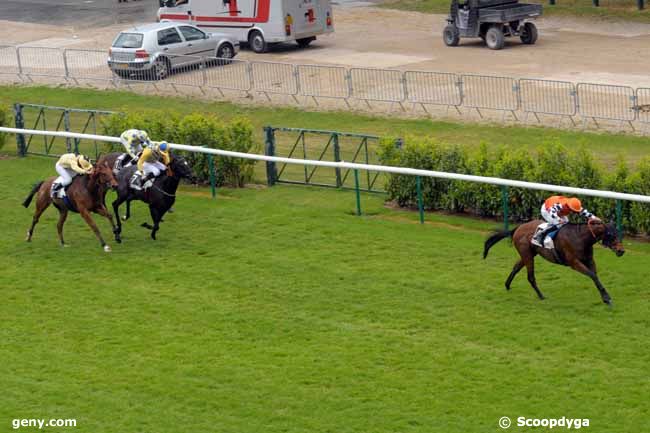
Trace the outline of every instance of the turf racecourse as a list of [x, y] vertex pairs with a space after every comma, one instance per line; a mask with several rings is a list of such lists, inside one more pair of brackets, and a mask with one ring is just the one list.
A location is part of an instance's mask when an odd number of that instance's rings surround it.
[[[147, 214], [141, 204], [134, 207], [134, 218], [124, 226], [124, 242], [106, 255], [77, 215], [70, 216], [65, 233], [70, 247], [63, 249], [56, 244], [55, 210], [47, 210], [30, 245], [23, 241], [32, 213], [19, 206], [32, 182], [53, 171], [51, 158], [0, 159], [0, 296], [0, 431], [11, 431], [12, 418], [77, 418], [77, 428], [41, 431], [108, 432], [455, 432], [462, 433], [500, 431], [496, 422], [503, 416], [590, 418], [589, 432], [641, 432], [650, 430], [648, 405], [650, 245], [626, 240], [627, 253], [622, 259], [600, 248], [596, 251], [602, 279], [617, 304], [612, 311], [599, 302], [597, 291], [587, 279], [563, 268], [538, 263], [538, 283], [549, 299], [539, 302], [521, 274], [509, 294], [502, 287], [516, 254], [505, 242], [494, 247], [487, 261], [480, 260], [482, 242], [493, 223], [427, 214], [427, 225], [416, 224], [416, 214], [385, 209], [381, 196], [363, 195], [364, 217], [353, 216], [354, 196], [351, 192], [284, 186], [221, 191], [214, 202], [205, 190], [185, 187], [177, 199], [176, 213], [167, 216], [155, 243], [139, 225]], [[107, 222], [99, 221], [102, 232], [110, 235]], [[510, 431], [546, 431], [513, 427]]]

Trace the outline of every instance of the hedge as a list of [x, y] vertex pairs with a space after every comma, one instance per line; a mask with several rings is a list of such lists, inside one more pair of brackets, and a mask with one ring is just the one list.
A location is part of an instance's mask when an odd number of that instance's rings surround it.
[[[526, 181], [650, 195], [650, 157], [640, 161], [633, 172], [621, 158], [613, 169], [607, 170], [593, 159], [590, 153], [583, 147], [571, 151], [558, 143], [546, 143], [535, 152], [502, 150], [490, 154], [484, 144], [477, 152], [470, 154], [462, 147], [441, 144], [429, 138], [407, 137], [400, 147], [396, 147], [394, 138], [382, 139], [378, 151], [381, 164], [431, 170], [487, 176]], [[423, 205], [425, 209], [472, 214], [477, 216], [503, 218], [502, 192], [499, 186], [469, 182], [426, 178], [422, 178]], [[509, 216], [512, 221], [526, 221], [537, 217], [542, 203], [552, 192], [539, 191], [517, 188], [508, 188]], [[416, 177], [393, 174], [388, 177], [386, 188], [389, 198], [402, 207], [417, 207]], [[627, 232], [650, 234], [650, 205], [623, 201], [622, 222]], [[614, 221], [616, 216], [616, 200], [587, 197], [580, 197], [585, 207], [606, 220]]]
[[[145, 130], [154, 141], [165, 141], [241, 152], [254, 153], [258, 152], [258, 145], [254, 142], [252, 125], [247, 119], [238, 118], [226, 123], [214, 116], [195, 113], [181, 117], [174, 113], [155, 111], [127, 114], [114, 114], [104, 119], [102, 123], [103, 133], [107, 135], [118, 136], [125, 130], [134, 128]], [[226, 185], [236, 187], [241, 187], [252, 180], [255, 161], [251, 160], [215, 156], [216, 174], [216, 182], [218, 186]], [[188, 159], [198, 180], [205, 183], [209, 182], [209, 164], [207, 155], [199, 153], [187, 152], [181, 152]], [[106, 143], [104, 152], [120, 151], [122, 147], [116, 143]]]

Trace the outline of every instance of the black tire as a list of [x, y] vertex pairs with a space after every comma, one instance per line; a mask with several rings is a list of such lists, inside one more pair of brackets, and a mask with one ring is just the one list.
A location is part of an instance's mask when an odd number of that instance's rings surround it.
[[171, 73], [171, 64], [168, 59], [163, 57], [158, 57], [154, 62], [149, 72], [151, 80], [162, 80], [168, 77]]
[[217, 49], [215, 54], [217, 58], [216, 63], [218, 65], [226, 65], [233, 63], [229, 59], [234, 58], [236, 54], [233, 46], [228, 43], [224, 43]]
[[265, 53], [268, 49], [268, 45], [263, 36], [261, 32], [254, 30], [249, 34], [248, 41], [250, 48], [256, 53]]
[[296, 41], [300, 48], [305, 48], [309, 46], [312, 41], [316, 40], [316, 38], [314, 37], [308, 37], [310, 38], [305, 38], [297, 39]]
[[443, 38], [445, 45], [450, 46], [458, 46], [460, 40], [460, 36], [459, 31], [457, 27], [451, 24], [449, 24], [444, 28], [443, 33]]
[[522, 43], [526, 44], [531, 45], [535, 44], [538, 38], [538, 32], [537, 28], [534, 23], [528, 22], [524, 24], [520, 37]]
[[503, 32], [500, 28], [495, 26], [487, 30], [485, 42], [488, 47], [493, 50], [499, 50], [503, 48], [505, 43], [505, 38]]

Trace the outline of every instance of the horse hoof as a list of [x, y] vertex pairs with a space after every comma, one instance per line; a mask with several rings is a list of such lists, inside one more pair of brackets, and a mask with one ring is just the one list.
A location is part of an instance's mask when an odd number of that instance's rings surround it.
[[116, 236], [115, 240], [117, 243], [121, 243], [122, 242], [121, 238], [117, 237]]
[[112, 251], [110, 246], [109, 245], [105, 245], [103, 248], [105, 253], [106, 251], [107, 253]]

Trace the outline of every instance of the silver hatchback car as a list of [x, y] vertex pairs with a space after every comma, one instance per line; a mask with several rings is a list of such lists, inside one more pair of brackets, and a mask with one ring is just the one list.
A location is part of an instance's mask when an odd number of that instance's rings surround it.
[[117, 75], [123, 78], [128, 78], [134, 75], [147, 79], [159, 80], [165, 78], [174, 71], [182, 67], [189, 67], [203, 63], [202, 57], [209, 57], [218, 59], [209, 59], [211, 64], [225, 64], [239, 52], [239, 41], [227, 35], [218, 33], [206, 33], [194, 26], [186, 24], [170, 22], [160, 22], [135, 27], [119, 33], [113, 42], [109, 51], [108, 66]]

